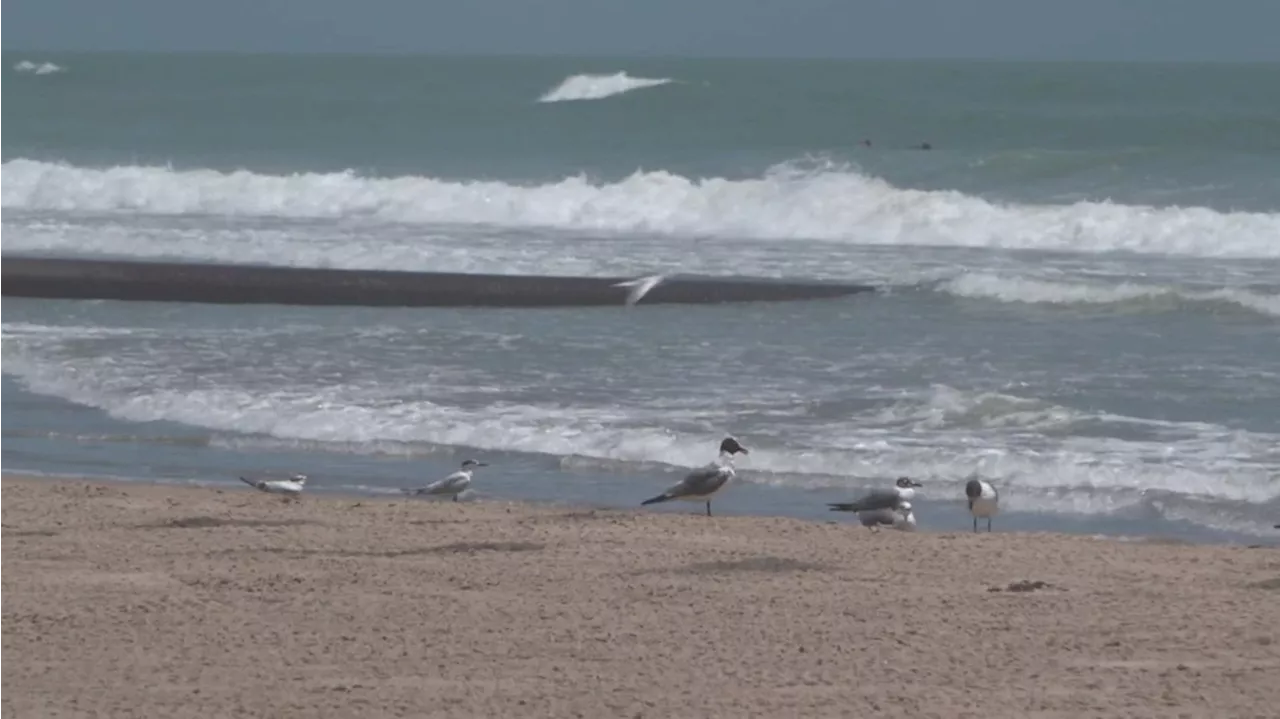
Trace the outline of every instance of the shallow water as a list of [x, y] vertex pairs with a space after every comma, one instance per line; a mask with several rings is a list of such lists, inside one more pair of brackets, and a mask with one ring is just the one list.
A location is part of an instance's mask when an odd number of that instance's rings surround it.
[[[830, 279], [879, 284], [881, 293], [831, 301], [723, 306], [508, 310], [233, 307], [7, 299], [3, 319], [5, 469], [231, 482], [238, 471], [306, 471], [324, 488], [382, 490], [443, 474], [471, 454], [496, 463], [476, 484], [488, 496], [633, 506], [710, 456], [728, 433], [753, 449], [718, 510], [829, 518], [823, 505], [906, 473], [926, 484], [918, 512], [923, 528], [965, 529], [960, 487], [973, 474], [999, 483], [1006, 511], [996, 527], [1161, 534], [1197, 539], [1269, 537], [1280, 510], [1280, 105], [1253, 89], [1280, 78], [1274, 66], [1150, 67], [917, 63], [675, 62], [80, 56], [26, 58], [57, 63], [63, 72], [20, 72], [7, 52], [2, 218], [6, 253], [549, 274], [649, 274], [657, 271]], [[66, 112], [96, 102], [101, 113]], [[907, 149], [927, 137], [934, 151]]]

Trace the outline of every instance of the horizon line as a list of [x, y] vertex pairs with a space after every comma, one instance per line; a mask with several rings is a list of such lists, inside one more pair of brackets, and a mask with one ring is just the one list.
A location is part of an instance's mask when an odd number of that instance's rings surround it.
[[316, 50], [178, 49], [97, 49], [29, 48], [2, 48], [0, 54], [43, 53], [70, 55], [161, 55], [165, 56], [294, 57], [404, 58], [475, 59], [592, 59], [666, 61], [705, 61], [728, 60], [740, 61], [911, 62], [946, 63], [1085, 64], [1182, 65], [1193, 64], [1252, 65], [1280, 64], [1280, 59], [1204, 58], [1133, 58], [1111, 57], [1077, 58], [1053, 57], [962, 55], [954, 56], [921, 56], [763, 55], [709, 54], [687, 55], [636, 52], [612, 54], [579, 52], [438, 51]]

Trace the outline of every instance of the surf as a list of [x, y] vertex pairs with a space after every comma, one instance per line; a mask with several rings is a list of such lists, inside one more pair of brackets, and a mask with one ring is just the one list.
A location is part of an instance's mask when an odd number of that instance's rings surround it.
[[1230, 258], [1280, 258], [1280, 213], [1222, 212], [1202, 207], [1156, 207], [1087, 201], [1058, 205], [997, 203], [958, 192], [904, 189], [840, 165], [801, 170], [790, 164], [777, 165], [756, 178], [688, 177], [662, 170], [638, 171], [618, 181], [604, 182], [577, 175], [543, 183], [519, 184], [493, 180], [449, 180], [423, 176], [372, 177], [349, 172], [278, 175], [135, 165], [93, 168], [16, 158], [3, 163], [3, 207], [6, 212], [39, 213], [36, 219], [97, 213], [199, 218], [208, 216], [357, 221], [643, 235], [731, 238], [741, 240], [817, 240], [865, 246], [915, 246], [1036, 250], [1083, 254], [1115, 253]]

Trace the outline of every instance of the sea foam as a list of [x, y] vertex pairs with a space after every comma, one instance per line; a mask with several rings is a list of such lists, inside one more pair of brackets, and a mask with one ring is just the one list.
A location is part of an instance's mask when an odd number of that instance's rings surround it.
[[46, 75], [65, 72], [66, 68], [50, 62], [42, 62], [38, 63], [27, 60], [21, 60], [13, 66], [14, 71], [19, 73], [39, 75]]
[[664, 85], [673, 81], [668, 78], [651, 78], [633, 77], [624, 72], [618, 72], [613, 74], [578, 74], [567, 77], [558, 85], [540, 97], [539, 102], [546, 103], [602, 99], [639, 89]]
[[1172, 308], [1185, 303], [1229, 306], [1273, 317], [1280, 317], [1280, 294], [1235, 287], [1197, 288], [1127, 282], [1101, 282], [1055, 281], [1031, 277], [979, 272], [969, 272], [939, 283], [936, 289], [959, 297], [996, 300], [1001, 302], [1063, 306], [1104, 306], [1131, 307], [1136, 310], [1164, 307]]

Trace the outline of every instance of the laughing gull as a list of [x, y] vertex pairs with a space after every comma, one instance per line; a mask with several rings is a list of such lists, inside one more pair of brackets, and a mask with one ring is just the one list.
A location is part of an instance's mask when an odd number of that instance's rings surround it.
[[834, 503], [829, 503], [830, 511], [843, 511], [860, 513], [884, 510], [897, 511], [905, 504], [909, 507], [909, 501], [915, 497], [915, 488], [924, 486], [906, 477], [899, 477], [892, 489], [883, 490], [879, 489], [871, 491], [859, 499], [852, 502]]
[[666, 275], [660, 274], [642, 277], [632, 280], [616, 283], [612, 286], [616, 287], [631, 288], [625, 300], [626, 306], [633, 306], [658, 285], [665, 281]]
[[458, 501], [458, 496], [470, 487], [473, 472], [476, 467], [483, 467], [488, 465], [473, 459], [463, 461], [459, 470], [424, 487], [413, 489], [402, 489], [406, 494], [417, 495], [441, 495], [452, 496], [453, 501]]
[[241, 481], [263, 492], [283, 494], [286, 500], [291, 497], [297, 498], [305, 488], [307, 477], [302, 474], [295, 474], [287, 479], [271, 480], [251, 480], [244, 477], [238, 477]]
[[965, 492], [968, 502], [969, 511], [973, 518], [973, 531], [978, 532], [978, 518], [986, 518], [988, 532], [991, 532], [992, 518], [998, 512], [999, 494], [997, 489], [991, 483], [980, 479], [974, 478], [967, 481], [965, 487]]
[[749, 454], [748, 450], [731, 437], [727, 437], [721, 442], [719, 458], [706, 466], [693, 471], [663, 493], [642, 502], [642, 506], [674, 500], [695, 501], [706, 501], [706, 516], [711, 517], [711, 496], [728, 484], [736, 475], [733, 465], [734, 455], [738, 453]]

